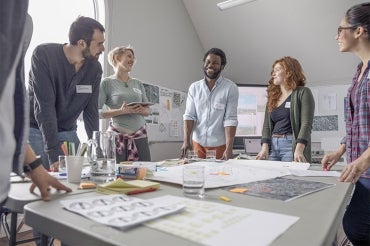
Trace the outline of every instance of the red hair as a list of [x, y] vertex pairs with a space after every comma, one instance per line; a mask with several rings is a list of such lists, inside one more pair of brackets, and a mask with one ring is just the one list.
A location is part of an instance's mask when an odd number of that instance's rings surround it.
[[276, 64], [280, 64], [285, 72], [285, 81], [288, 89], [295, 90], [297, 86], [305, 86], [306, 77], [305, 76], [302, 68], [299, 62], [295, 59], [291, 57], [287, 56], [282, 58], [275, 61], [272, 66], [271, 77], [268, 82], [267, 95], [268, 100], [267, 101], [267, 108], [269, 112], [270, 112], [278, 106], [277, 104], [279, 99], [282, 94], [281, 90], [280, 85], [276, 85], [272, 82], [274, 81], [272, 75]]

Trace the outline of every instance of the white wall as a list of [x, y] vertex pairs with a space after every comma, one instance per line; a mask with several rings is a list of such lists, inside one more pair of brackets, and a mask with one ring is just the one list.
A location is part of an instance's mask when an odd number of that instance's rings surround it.
[[267, 84], [273, 62], [283, 56], [291, 56], [297, 58], [303, 67], [310, 85], [314, 86], [343, 84], [352, 79], [353, 69], [359, 61], [353, 54], [339, 52], [335, 36], [337, 32], [337, 28], [347, 9], [351, 6], [366, 1], [360, 0], [262, 0], [256, 1], [223, 11], [219, 11], [215, 4], [223, 0], [183, 0], [202, 43], [203, 47], [214, 46], [224, 49], [228, 57], [228, 65], [224, 75], [236, 82], [256, 84]]
[[[186, 92], [191, 82], [198, 80], [203, 76], [202, 67], [202, 62], [204, 51], [190, 19], [184, 6], [182, 0], [106, 0], [106, 24], [107, 30], [106, 34], [107, 42], [105, 55], [114, 47], [131, 44], [134, 48], [137, 61], [130, 76], [140, 79], [145, 82], [179, 90]], [[150, 147], [153, 161], [179, 157], [182, 142], [176, 142], [174, 143], [159, 143], [151, 144]], [[105, 63], [105, 75], [112, 74], [112, 69]]]
[[[230, 62], [225, 71], [225, 75], [232, 78], [243, 72], [235, 72], [235, 69], [244, 70], [251, 64], [234, 60], [239, 56], [235, 53], [231, 52], [233, 48], [242, 53], [249, 53], [243, 57], [259, 67], [246, 75], [243, 81], [259, 83], [261, 79], [255, 79], [262, 73], [267, 79], [272, 61], [279, 56], [292, 55], [292, 52], [281, 53], [267, 62], [263, 62], [267, 54], [266, 48], [270, 47], [271, 38], [259, 39], [258, 44], [264, 51], [254, 55], [248, 52], [249, 46], [245, 42], [228, 33], [234, 31], [245, 36], [249, 39], [265, 34], [275, 37], [270, 33], [276, 29], [278, 33], [284, 25], [278, 22], [278, 28], [256, 28], [248, 31], [249, 27], [259, 27], [252, 21], [239, 21], [242, 15], [248, 18], [253, 17], [254, 12], [249, 12], [251, 8], [263, 8], [258, 13], [266, 14], [265, 9], [271, 7], [271, 2], [260, 1], [255, 4], [223, 13], [216, 11], [212, 14], [206, 12], [215, 7], [216, 1], [212, 0], [212, 6], [204, 6], [211, 3], [202, 0], [105, 0], [106, 6], [106, 33], [107, 43], [105, 55], [113, 47], [130, 44], [134, 46], [137, 62], [131, 74], [145, 82], [179, 90], [187, 91], [190, 83], [202, 77], [202, 61], [203, 55], [208, 46], [219, 46], [220, 35], [226, 38], [221, 45], [226, 51]], [[300, 18], [297, 22], [302, 28], [287, 28], [294, 31], [294, 37], [300, 29], [311, 38], [324, 37], [327, 45], [314, 45], [307, 39], [301, 39], [294, 48], [289, 45], [289, 50], [299, 50], [300, 55], [295, 54], [300, 60], [305, 70], [310, 88], [321, 93], [327, 93], [336, 92], [337, 108], [331, 112], [320, 112], [316, 115], [338, 115], [339, 130], [331, 132], [312, 132], [312, 142], [320, 142], [327, 152], [339, 146], [339, 139], [345, 134], [343, 114], [343, 99], [346, 95], [347, 89], [358, 61], [352, 54], [342, 54], [338, 51], [334, 37], [337, 26], [345, 10], [351, 5], [360, 1], [347, 2], [346, 0], [313, 3], [308, 0], [304, 0], [304, 5], [308, 13], [319, 10], [322, 15], [312, 27], [304, 25], [311, 25], [312, 18]], [[174, 143], [155, 143], [150, 146], [153, 161], [178, 157], [180, 153], [181, 142]], [[331, 50], [330, 60], [330, 69], [322, 67], [322, 58], [325, 50]], [[223, 15], [228, 15], [233, 25], [219, 25], [218, 21], [224, 22]], [[109, 65], [105, 64], [105, 75], [111, 74], [112, 70]], [[273, 49], [282, 50], [273, 39]], [[265, 21], [266, 15], [261, 18], [256, 17], [252, 20]], [[331, 77], [321, 75], [322, 71], [328, 71]], [[293, 23], [296, 16], [285, 16]], [[286, 5], [293, 4], [292, 0], [285, 0]], [[315, 107], [320, 108], [320, 103], [317, 99]], [[311, 32], [320, 30], [320, 35]], [[341, 61], [341, 66], [336, 65], [337, 61]], [[202, 43], [197, 35], [202, 36]], [[268, 43], [268, 47], [264, 44], [263, 40]], [[339, 71], [346, 76], [338, 75]], [[281, 37], [288, 37], [283, 35], [277, 35]], [[196, 24], [196, 30], [192, 23]], [[190, 10], [191, 19], [188, 14]]]
[[[345, 85], [319, 86], [314, 87], [310, 87], [311, 90], [315, 98], [315, 116], [319, 116], [338, 115], [338, 131], [313, 131], [311, 136], [312, 138], [312, 142], [321, 142], [321, 149], [327, 152], [335, 150], [339, 147], [340, 141], [345, 135], [344, 108], [344, 99], [347, 95], [348, 87], [349, 89], [350, 83]], [[329, 96], [331, 106], [328, 105], [329, 101], [324, 99]], [[335, 98], [335, 100], [331, 100]]]

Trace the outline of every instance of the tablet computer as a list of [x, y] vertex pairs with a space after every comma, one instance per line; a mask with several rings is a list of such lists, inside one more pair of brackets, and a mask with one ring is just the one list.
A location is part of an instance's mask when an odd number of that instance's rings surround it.
[[137, 104], [141, 104], [143, 106], [150, 106], [155, 104], [151, 102], [132, 102], [127, 104], [128, 106], [132, 106]]

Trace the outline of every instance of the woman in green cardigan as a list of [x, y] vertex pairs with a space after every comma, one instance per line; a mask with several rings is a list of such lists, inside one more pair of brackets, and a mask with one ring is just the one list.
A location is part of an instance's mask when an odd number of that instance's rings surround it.
[[262, 147], [256, 159], [266, 159], [277, 161], [282, 161], [311, 162], [311, 134], [314, 112], [315, 102], [311, 90], [305, 86], [306, 80], [303, 70], [299, 62], [295, 59], [291, 57], [284, 57], [274, 62], [267, 90], [268, 98], [267, 102], [261, 143]]

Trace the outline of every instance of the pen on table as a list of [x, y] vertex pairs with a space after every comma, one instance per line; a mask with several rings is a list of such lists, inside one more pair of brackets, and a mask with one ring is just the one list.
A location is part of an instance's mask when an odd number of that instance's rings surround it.
[[132, 195], [141, 193], [155, 191], [156, 189], [157, 188], [150, 187], [149, 188], [141, 190], [135, 190], [127, 192], [127, 195]]

